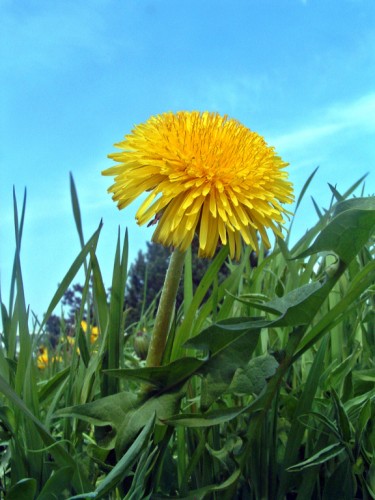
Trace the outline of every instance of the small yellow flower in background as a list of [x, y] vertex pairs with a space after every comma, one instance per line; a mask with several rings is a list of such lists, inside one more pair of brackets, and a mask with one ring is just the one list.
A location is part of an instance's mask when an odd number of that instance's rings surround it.
[[39, 350], [39, 354], [37, 358], [37, 367], [40, 369], [45, 369], [51, 363], [55, 363], [62, 362], [63, 360], [62, 356], [59, 356], [55, 355], [50, 358], [49, 357], [48, 349], [46, 347], [42, 346]]
[[95, 343], [99, 335], [99, 331], [97, 326], [93, 326], [91, 330], [90, 338], [90, 342], [93, 343]]
[[37, 358], [37, 367], [40, 369], [45, 369], [48, 365], [49, 358], [48, 357], [48, 350], [46, 347], [42, 346], [39, 350], [39, 354]]
[[280, 205], [293, 202], [293, 188], [284, 169], [287, 165], [263, 139], [237, 121], [216, 113], [180, 111], [153, 116], [143, 124], [138, 125], [116, 146], [123, 151], [108, 156], [119, 164], [104, 171], [103, 175], [114, 176], [114, 183], [109, 189], [121, 210], [146, 191], [150, 193], [137, 211], [136, 218], [139, 225], [152, 221], [158, 223], [152, 239], [166, 246], [173, 246], [183, 251], [190, 245], [195, 233], [199, 233], [199, 257], [212, 257], [220, 240], [223, 245], [229, 244], [230, 256], [239, 259], [242, 248], [242, 240], [253, 248], [258, 250], [257, 233], [258, 231], [266, 247], [271, 246], [265, 229], [269, 229], [282, 238], [281, 225], [284, 221], [283, 215], [290, 213]]
[[72, 335], [67, 335], [66, 338], [67, 344], [69, 344], [69, 346], [74, 346], [75, 344], [75, 337], [71, 336]]
[[[90, 342], [91, 344], [95, 343], [99, 335], [99, 330], [97, 326], [94, 326], [90, 328]], [[81, 327], [84, 332], [87, 333], [88, 326], [86, 321], [82, 320], [81, 323]]]
[[58, 356], [56, 355], [51, 358], [52, 363], [59, 363], [63, 361], [62, 355], [61, 357], [60, 355]]

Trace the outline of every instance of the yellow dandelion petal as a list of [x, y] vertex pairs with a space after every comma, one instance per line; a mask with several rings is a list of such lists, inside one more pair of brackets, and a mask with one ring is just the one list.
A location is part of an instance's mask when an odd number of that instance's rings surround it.
[[114, 177], [114, 182], [109, 191], [120, 209], [128, 205], [144, 192], [150, 193], [137, 211], [136, 218], [139, 225], [153, 221], [158, 222], [152, 239], [166, 246], [172, 245], [183, 251], [189, 246], [195, 234], [199, 232], [199, 256], [213, 257], [219, 240], [223, 245], [228, 244], [231, 257], [240, 259], [243, 242], [257, 249], [257, 231], [266, 246], [269, 246], [268, 228], [278, 236], [282, 235], [280, 226], [290, 213], [282, 206], [293, 202], [293, 189], [285, 169], [287, 165], [265, 141], [263, 137], [234, 120], [216, 113], [192, 111], [155, 115], [144, 123], [138, 125], [116, 145], [121, 151], [108, 156], [117, 163], [102, 173]]
[[37, 367], [40, 369], [44, 369], [48, 366], [49, 358], [48, 350], [46, 347], [42, 346], [39, 350], [39, 354], [37, 357]]

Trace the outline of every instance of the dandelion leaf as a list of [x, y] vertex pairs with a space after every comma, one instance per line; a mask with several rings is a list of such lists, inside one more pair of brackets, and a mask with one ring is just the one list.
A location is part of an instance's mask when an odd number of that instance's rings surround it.
[[328, 251], [334, 252], [345, 264], [349, 264], [352, 260], [371, 237], [375, 230], [375, 197], [368, 197], [366, 198], [357, 198], [343, 201], [337, 204], [333, 217], [329, 224], [322, 230], [312, 245], [305, 251], [294, 258], [303, 258], [319, 252]]
[[117, 455], [121, 456], [140, 431], [147, 423], [155, 412], [157, 420], [164, 420], [173, 415], [177, 412], [179, 402], [183, 394], [181, 390], [148, 398], [142, 398], [133, 393], [127, 392], [121, 392], [117, 394], [105, 397], [89, 403], [63, 409], [57, 412], [57, 416], [75, 417], [86, 421], [96, 426], [102, 427], [108, 425], [111, 429], [106, 431], [103, 437], [98, 444], [108, 449], [115, 448]]

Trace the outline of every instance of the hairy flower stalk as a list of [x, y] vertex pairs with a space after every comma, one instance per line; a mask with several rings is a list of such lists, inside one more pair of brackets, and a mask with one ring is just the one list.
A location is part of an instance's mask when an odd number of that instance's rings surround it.
[[185, 252], [181, 252], [176, 248], [171, 256], [170, 262], [167, 271], [156, 317], [146, 360], [146, 366], [160, 366], [164, 352], [177, 293], [180, 280], [185, 257]]
[[[292, 184], [287, 181], [286, 163], [282, 160], [260, 135], [248, 129], [236, 120], [215, 113], [182, 111], [153, 116], [143, 124], [137, 125], [125, 139], [116, 145], [121, 151], [108, 156], [118, 164], [105, 170], [102, 175], [114, 176], [114, 183], [109, 189], [120, 210], [145, 192], [149, 193], [137, 211], [136, 218], [138, 224], [157, 224], [152, 240], [176, 249], [171, 260], [171, 265], [177, 257], [184, 253], [196, 234], [199, 238], [199, 257], [212, 257], [219, 243], [228, 245], [231, 258], [241, 258], [243, 243], [258, 251], [258, 234], [266, 248], [271, 248], [267, 230], [271, 230], [276, 236], [283, 237], [281, 230], [285, 215], [290, 213], [281, 205], [293, 202]], [[163, 319], [162, 328], [157, 326], [164, 316], [172, 313], [175, 296], [173, 291], [160, 305], [150, 350], [158, 350], [157, 358], [160, 362], [166, 339], [154, 340], [158, 335], [166, 335], [170, 320]], [[164, 289], [169, 288], [169, 270]], [[153, 361], [147, 361], [150, 367], [156, 356], [152, 354]]]

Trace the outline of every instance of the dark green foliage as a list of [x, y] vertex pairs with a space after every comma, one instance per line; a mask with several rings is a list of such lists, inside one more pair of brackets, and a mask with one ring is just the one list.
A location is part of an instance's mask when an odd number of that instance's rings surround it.
[[[19, 258], [20, 226], [16, 224], [17, 245], [12, 300], [8, 309], [2, 304], [3, 344], [0, 354], [0, 382], [1, 492], [12, 498], [123, 498], [127, 500], [173, 498], [218, 500], [247, 499], [375, 499], [375, 374], [373, 356], [375, 349], [374, 309], [375, 255], [374, 250], [375, 198], [348, 199], [351, 190], [341, 195], [336, 188], [332, 192], [338, 203], [318, 212], [319, 220], [290, 250], [287, 241], [278, 241], [273, 252], [254, 266], [247, 248], [240, 263], [226, 262], [227, 248], [221, 249], [213, 262], [199, 261], [193, 248], [193, 266], [203, 265], [201, 278], [189, 279], [189, 254], [185, 262], [183, 306], [171, 325], [167, 349], [162, 366], [145, 367], [124, 335], [126, 312], [124, 300], [127, 264], [127, 237], [119, 238], [114, 261], [111, 300], [109, 304], [95, 250], [100, 228], [85, 245], [76, 195], [72, 186], [75, 217], [83, 249], [64, 277], [35, 336], [29, 331]], [[81, 290], [72, 288], [82, 296], [78, 302], [73, 298], [79, 345], [59, 353], [65, 359], [43, 371], [37, 371], [32, 342], [43, 335], [48, 319], [83, 265], [87, 275]], [[156, 287], [151, 298], [143, 300], [154, 284], [151, 260], [167, 262], [170, 254], [162, 247], [150, 244], [146, 254], [141, 253], [133, 277], [138, 289], [137, 310], [145, 312], [159, 291]], [[91, 346], [78, 326], [84, 315], [93, 316], [99, 331], [97, 342]], [[154, 315], [149, 309], [147, 319], [152, 323]], [[51, 331], [58, 320], [50, 319]], [[227, 274], [217, 277], [221, 267]]]

